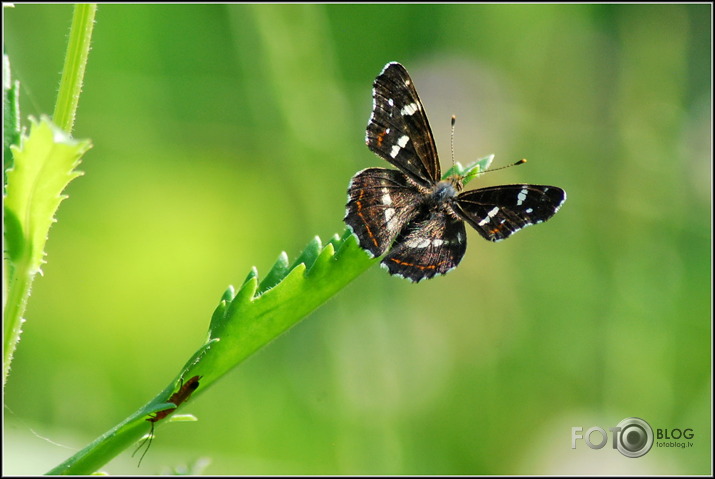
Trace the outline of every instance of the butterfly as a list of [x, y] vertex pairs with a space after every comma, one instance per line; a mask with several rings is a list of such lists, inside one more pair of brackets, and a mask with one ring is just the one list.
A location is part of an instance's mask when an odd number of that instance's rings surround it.
[[464, 177], [455, 174], [443, 180], [435, 143], [421, 100], [406, 69], [396, 61], [386, 65], [373, 84], [373, 107], [366, 131], [366, 143], [369, 149], [399, 169], [370, 168], [360, 171], [351, 179], [344, 221], [356, 236], [361, 247], [374, 257], [385, 255], [380, 264], [390, 273], [416, 282], [449, 272], [459, 264], [466, 251], [465, 221], [483, 237], [492, 242], [503, 240], [524, 227], [546, 221], [557, 212], [566, 199], [565, 190], [554, 186], [523, 184], [504, 185], [463, 191]]

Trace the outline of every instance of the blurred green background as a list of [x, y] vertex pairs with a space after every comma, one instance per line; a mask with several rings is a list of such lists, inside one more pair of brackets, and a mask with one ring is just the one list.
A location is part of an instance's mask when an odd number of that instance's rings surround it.
[[[445, 169], [450, 165], [449, 116], [456, 114], [455, 158], [463, 164], [494, 152], [496, 167], [527, 157], [529, 164], [483, 177], [469, 187], [515, 182], [553, 184], [565, 188], [569, 199], [549, 225], [530, 228], [504, 243], [489, 244], [470, 230], [468, 251], [460, 267], [446, 276], [414, 285], [372, 268], [319, 310], [186, 406], [199, 422], [163, 424], [140, 470], [128, 450], [105, 467], [111, 474], [156, 473], [206, 457], [208, 474], [707, 474], [711, 472], [711, 5], [100, 5], [74, 134], [94, 141], [80, 168], [86, 174], [71, 183], [50, 233], [44, 275], [35, 281], [22, 336], [5, 393], [5, 474], [35, 474], [47, 471], [140, 407], [166, 385], [205, 338], [209, 318], [227, 284], [239, 285], [254, 264], [263, 276], [283, 249], [293, 258], [314, 235], [341, 234], [348, 179], [361, 168], [387, 165], [364, 146], [364, 131], [371, 109], [371, 83], [387, 61], [401, 61], [409, 70], [425, 103]], [[22, 89], [22, 116], [52, 113], [72, 12], [71, 5], [20, 5], [4, 10], [5, 46]], [[631, 416], [643, 417], [654, 428], [693, 428], [692, 449], [655, 447], [641, 459], [628, 459], [610, 448], [592, 450], [581, 441], [571, 450], [571, 427], [611, 427]]]

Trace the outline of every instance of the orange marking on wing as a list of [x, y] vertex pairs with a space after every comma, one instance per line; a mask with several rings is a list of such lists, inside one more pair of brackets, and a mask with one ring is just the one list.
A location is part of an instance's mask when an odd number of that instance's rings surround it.
[[405, 262], [399, 260], [394, 258], [389, 258], [391, 262], [392, 261], [398, 264], [403, 266], [414, 267], [424, 270], [431, 269], [435, 269], [441, 265], [447, 263], [447, 261], [443, 261], [435, 265], [422, 265]]
[[376, 140], [377, 138], [377, 146], [380, 147], [381, 147], [385, 136], [386, 136], [387, 132], [386, 130], [377, 135]]
[[363, 222], [369, 237], [374, 243], [375, 247], [379, 249], [379, 245], [375, 236], [372, 232], [364, 216], [361, 211], [362, 209], [362, 202], [360, 201], [363, 197], [365, 191], [361, 189], [359, 198], [356, 200], [357, 210], [358, 215], [363, 219]]
[[496, 227], [490, 230], [489, 229], [489, 234], [491, 234], [493, 235], [501, 232], [504, 228], [504, 226], [502, 225], [500, 225]]

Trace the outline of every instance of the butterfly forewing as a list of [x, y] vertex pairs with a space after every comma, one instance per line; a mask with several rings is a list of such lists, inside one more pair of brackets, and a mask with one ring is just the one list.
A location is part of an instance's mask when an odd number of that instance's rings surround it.
[[420, 185], [428, 187], [440, 180], [441, 172], [433, 136], [422, 104], [410, 77], [404, 67], [398, 63], [389, 63], [373, 83], [373, 111], [367, 127], [366, 140], [368, 147], [382, 158], [397, 167]]
[[453, 210], [472, 226], [486, 239], [492, 241], [499, 241], [507, 238], [517, 231], [527, 226], [540, 223], [549, 219], [555, 214], [566, 199], [565, 191], [559, 187], [540, 185], [517, 184], [496, 186], [463, 192], [456, 199], [456, 206]]
[[457, 266], [466, 252], [466, 235], [464, 223], [460, 220], [453, 218], [445, 213], [436, 215], [427, 210], [406, 226], [396, 240], [390, 251], [381, 263], [391, 274], [401, 276], [415, 282], [431, 278], [437, 275], [446, 273]]
[[374, 256], [379, 256], [385, 253], [398, 234], [416, 213], [416, 208], [420, 202], [419, 193], [406, 175], [398, 171], [379, 168], [369, 168], [358, 173], [352, 178], [348, 193], [348, 201], [344, 220], [357, 236], [361, 247], [369, 251]]

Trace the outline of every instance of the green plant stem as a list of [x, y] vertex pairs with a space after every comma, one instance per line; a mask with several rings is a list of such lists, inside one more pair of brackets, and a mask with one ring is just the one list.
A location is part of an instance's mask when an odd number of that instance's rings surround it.
[[[90, 44], [97, 4], [79, 4], [75, 6], [68, 45], [54, 116], [54, 120], [59, 127], [69, 134], [72, 130], [77, 106], [82, 85]], [[3, 305], [4, 316], [3, 361], [3, 385], [6, 383], [13, 355], [20, 337], [23, 319], [34, 278], [39, 269], [34, 266], [29, 256], [34, 247], [44, 249], [44, 245], [30, 244], [21, 245], [22, 258], [6, 259], [3, 281], [5, 301]], [[4, 222], [4, 236], [10, 231], [18, 232], [22, 235], [30, 235], [30, 231], [18, 229], [15, 224], [8, 223], [19, 219], [6, 212]], [[23, 241], [30, 240], [30, 236], [26, 236]]]
[[4, 297], [4, 302], [3, 306], [4, 316], [3, 357], [3, 387], [9, 374], [10, 366], [14, 352], [22, 331], [23, 315], [26, 308], [27, 302], [30, 292], [33, 276], [28, 274], [13, 274], [12, 270], [28, 268], [15, 268], [7, 267], [5, 273], [9, 281], [7, 293]]
[[[166, 407], [166, 403], [182, 381], [195, 375], [201, 376], [200, 386], [192, 395], [192, 399], [204, 392], [215, 381], [322, 305], [380, 259], [371, 257], [360, 248], [355, 237], [346, 230], [341, 238], [335, 237], [324, 246], [316, 236], [291, 265], [283, 252], [271, 270], [259, 284], [256, 269], [252, 270], [238, 291], [229, 286], [212, 316], [209, 328], [209, 339], [192, 355], [176, 378], [160, 393], [144, 406], [58, 466], [50, 470], [47, 474], [92, 474], [140, 438], [151, 427], [146, 420], [148, 414]], [[157, 429], [164, 424], [157, 421]]]
[[74, 8], [74, 12], [65, 61], [53, 117], [53, 122], [65, 131], [71, 134], [74, 124], [76, 111], [82, 87], [86, 64], [90, 48], [92, 34], [97, 6], [96, 4], [77, 4]]
[[173, 383], [149, 403], [106, 432], [73, 456], [48, 472], [47, 475], [88, 475], [98, 471], [105, 464], [124, 450], [137, 442], [150, 429], [150, 424], [145, 419], [147, 415], [162, 409], [168, 406], [159, 398], [168, 396], [174, 386]]

